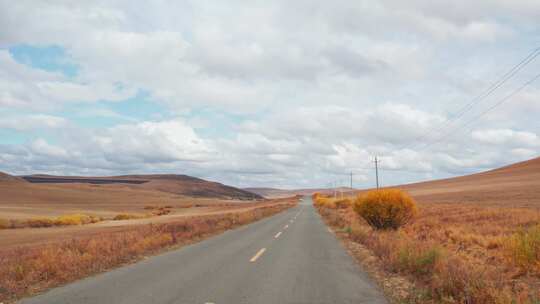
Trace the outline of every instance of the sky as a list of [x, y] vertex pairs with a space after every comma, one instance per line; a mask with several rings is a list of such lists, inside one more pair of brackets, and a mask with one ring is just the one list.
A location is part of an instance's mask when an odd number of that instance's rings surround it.
[[236, 1], [60, 1], [0, 0], [0, 170], [13, 174], [111, 175], [137, 173], [170, 173], [187, 174], [236, 186], [292, 188], [347, 186], [352, 171], [354, 188], [374, 187], [374, 157], [378, 156], [382, 186], [469, 174], [536, 157], [540, 155], [540, 80], [534, 78], [540, 73], [540, 56], [533, 52], [540, 47], [540, 0], [375, 1], [365, 0], [339, 1]]

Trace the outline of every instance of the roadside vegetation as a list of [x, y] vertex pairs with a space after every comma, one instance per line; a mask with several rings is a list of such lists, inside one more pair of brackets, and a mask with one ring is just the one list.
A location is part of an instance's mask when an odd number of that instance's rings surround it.
[[[70, 214], [66, 215], [62, 215], [57, 217], [38, 217], [27, 219], [0, 219], [0, 229], [34, 228], [42, 228], [60, 226], [82, 225], [91, 224], [107, 220], [106, 218], [92, 215], [82, 214]], [[148, 218], [156, 216], [161, 216], [169, 214], [172, 212], [172, 206], [145, 206], [144, 210], [150, 211], [146, 213], [120, 213], [108, 220], [128, 220]]]
[[92, 215], [82, 214], [69, 214], [52, 218], [46, 217], [39, 217], [21, 220], [17, 219], [0, 219], [0, 229], [34, 228], [40, 228], [58, 226], [83, 225], [87, 224], [96, 223], [104, 220], [104, 218]]
[[535, 209], [494, 207], [468, 204], [417, 204], [405, 193], [399, 190], [381, 189], [357, 196], [338, 199], [317, 194], [313, 196], [315, 205], [325, 220], [346, 243], [353, 243], [366, 249], [374, 259], [357, 256], [360, 260], [369, 261], [374, 260], [377, 270], [387, 274], [379, 277], [398, 276], [408, 283], [406, 293], [396, 293], [397, 288], [386, 289], [397, 303], [499, 303], [540, 304], [540, 213]]
[[292, 200], [283, 200], [279, 203], [261, 206], [243, 211], [231, 212], [215, 215], [211, 215], [187, 217], [173, 222], [161, 224], [151, 224], [135, 226], [120, 232], [105, 232], [89, 237], [84, 237], [73, 240], [11, 250], [0, 251], [0, 303], [12, 300], [72, 281], [89, 275], [107, 270], [120, 265], [136, 261], [147, 255], [153, 254], [168, 248], [173, 248], [198, 241], [226, 230], [250, 223], [282, 211], [295, 205], [298, 199]]

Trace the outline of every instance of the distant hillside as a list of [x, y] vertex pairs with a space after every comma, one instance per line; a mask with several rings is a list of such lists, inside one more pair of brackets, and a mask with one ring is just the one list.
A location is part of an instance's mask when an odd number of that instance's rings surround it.
[[163, 174], [156, 174], [152, 175], [127, 175], [121, 176], [99, 177], [63, 176], [41, 175], [32, 175], [22, 177], [26, 180], [32, 183], [79, 183], [102, 184], [123, 184], [127, 186], [142, 189], [155, 190], [187, 196], [196, 197], [245, 200], [262, 199], [261, 195], [230, 186], [185, 175]]
[[10, 175], [6, 173], [0, 172], [0, 182], [24, 182], [24, 180], [18, 177]]
[[489, 202], [503, 205], [522, 206], [540, 206], [540, 158], [536, 158], [530, 160], [488, 171], [459, 177], [395, 186], [404, 189], [411, 193], [418, 201], [435, 202], [455, 203], [464, 202]]

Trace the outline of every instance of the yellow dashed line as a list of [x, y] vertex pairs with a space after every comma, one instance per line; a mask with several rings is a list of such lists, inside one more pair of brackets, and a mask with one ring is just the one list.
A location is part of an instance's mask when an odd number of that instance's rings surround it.
[[251, 259], [250, 262], [255, 262], [266, 250], [266, 248], [264, 248], [260, 249]]

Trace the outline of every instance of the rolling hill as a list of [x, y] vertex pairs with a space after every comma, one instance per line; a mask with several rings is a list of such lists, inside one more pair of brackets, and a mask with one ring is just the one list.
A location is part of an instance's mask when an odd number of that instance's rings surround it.
[[86, 184], [127, 186], [136, 189], [140, 189], [158, 191], [193, 197], [243, 200], [262, 199], [261, 195], [230, 186], [185, 175], [165, 174], [154, 174], [152, 175], [130, 175], [103, 177], [60, 176], [44, 175], [37, 175], [23, 176], [22, 178], [31, 183], [48, 184], [81, 183]]
[[22, 179], [18, 177], [2, 172], [0, 172], [0, 183], [4, 182], [5, 183], [23, 183], [26, 182]]
[[468, 202], [479, 203], [490, 203], [500, 205], [510, 205], [515, 207], [530, 206], [536, 206], [540, 207], [540, 158], [535, 158], [530, 160], [518, 163], [492, 170], [469, 175], [445, 179], [402, 185], [395, 187], [406, 190], [415, 197], [418, 201], [450, 203]]

